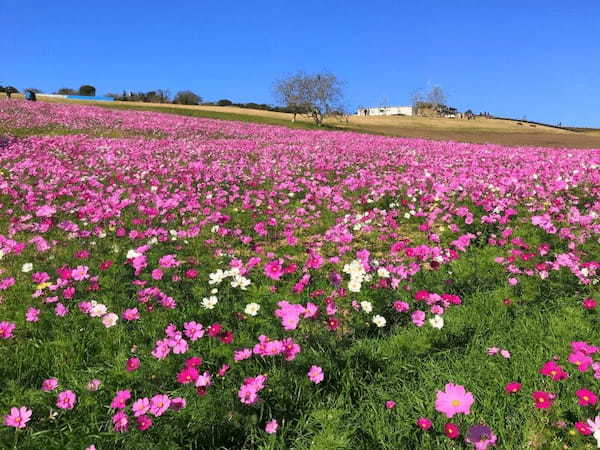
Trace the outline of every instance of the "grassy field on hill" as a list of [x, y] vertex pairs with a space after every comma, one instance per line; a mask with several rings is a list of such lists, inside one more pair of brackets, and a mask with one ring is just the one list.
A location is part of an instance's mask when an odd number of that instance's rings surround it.
[[[478, 118], [474, 120], [396, 116], [375, 117], [351, 116], [347, 122], [331, 118], [326, 118], [325, 129], [346, 130], [393, 136], [476, 143], [489, 143], [514, 146], [534, 146], [580, 148], [600, 148], [600, 130], [589, 128], [560, 128], [510, 120]], [[116, 109], [126, 109], [162, 112], [189, 116], [286, 126], [294, 128], [311, 129], [317, 128], [308, 118], [299, 116], [297, 121], [293, 124], [291, 114], [234, 107], [172, 105], [174, 104], [155, 104], [139, 102], [107, 102], [52, 99], [41, 99], [45, 101], [90, 104]]]

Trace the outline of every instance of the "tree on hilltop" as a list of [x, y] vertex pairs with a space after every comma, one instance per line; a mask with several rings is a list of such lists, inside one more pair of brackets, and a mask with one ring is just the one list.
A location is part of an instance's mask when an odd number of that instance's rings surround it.
[[321, 72], [311, 75], [300, 71], [295, 74], [286, 77], [276, 81], [273, 88], [275, 96], [279, 102], [286, 106], [293, 115], [294, 122], [297, 114], [304, 114], [312, 118], [319, 127], [322, 123], [325, 115], [341, 109], [341, 105], [343, 97], [342, 84], [336, 75], [328, 72]]

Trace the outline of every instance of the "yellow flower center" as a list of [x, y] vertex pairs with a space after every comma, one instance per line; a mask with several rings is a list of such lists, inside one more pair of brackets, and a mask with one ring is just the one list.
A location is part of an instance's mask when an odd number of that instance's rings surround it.
[[583, 397], [584, 402], [585, 401], [589, 401], [589, 397], [586, 395], [584, 396]]
[[460, 401], [458, 400], [454, 400], [451, 402], [452, 406], [456, 407], [460, 405]]

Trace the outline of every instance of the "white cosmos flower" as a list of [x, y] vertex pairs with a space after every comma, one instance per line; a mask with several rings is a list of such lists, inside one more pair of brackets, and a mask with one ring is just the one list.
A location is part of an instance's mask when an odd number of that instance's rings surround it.
[[378, 276], [382, 278], [389, 278], [390, 276], [390, 272], [386, 269], [382, 267], [380, 267], [377, 271]]
[[348, 290], [355, 293], [360, 292], [361, 286], [361, 281], [354, 278], [353, 278], [349, 281], [348, 286]]
[[31, 263], [26, 263], [22, 265], [22, 269], [20, 270], [24, 273], [27, 273], [33, 270], [33, 264]]
[[435, 315], [433, 318], [429, 319], [429, 322], [433, 328], [439, 329], [443, 328], [444, 324], [444, 318], [439, 315]]
[[361, 308], [367, 313], [371, 313], [373, 308], [372, 307], [372, 303], [368, 301], [364, 301], [360, 302], [360, 304]]
[[374, 317], [373, 315], [372, 322], [378, 327], [384, 327], [386, 324], [387, 323], [385, 318], [383, 316], [379, 315], [375, 315]]
[[207, 309], [213, 309], [218, 302], [218, 300], [216, 296], [211, 296], [207, 298], [206, 297], [202, 299], [202, 306]]
[[106, 313], [102, 318], [102, 322], [106, 328], [108, 328], [116, 325], [118, 318], [117, 314], [113, 313]]
[[89, 315], [92, 317], [101, 317], [107, 314], [107, 306], [101, 303], [97, 303], [96, 301], [92, 301], [90, 310]]
[[255, 316], [257, 315], [259, 310], [260, 310], [260, 305], [256, 303], [253, 302], [246, 305], [244, 312], [246, 314], [251, 316]]
[[128, 251], [126, 257], [128, 259], [133, 259], [142, 255], [135, 250], [132, 249]]
[[219, 268], [216, 272], [209, 274], [209, 284], [220, 284], [226, 276], [224, 272], [220, 269]]

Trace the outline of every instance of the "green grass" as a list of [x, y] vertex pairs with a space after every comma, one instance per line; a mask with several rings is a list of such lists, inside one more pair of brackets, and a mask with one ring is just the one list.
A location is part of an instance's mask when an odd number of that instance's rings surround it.
[[[444, 329], [418, 328], [390, 309], [391, 301], [408, 298], [409, 294], [369, 289], [339, 301], [341, 308], [350, 308], [350, 300], [368, 300], [387, 312], [388, 326], [381, 330], [359, 325], [367, 316], [333, 334], [319, 324], [304, 319], [296, 332], [284, 332], [272, 316], [277, 303], [291, 290], [295, 280], [283, 281], [275, 294], [266, 287], [273, 283], [262, 276], [252, 276], [253, 283], [246, 293], [223, 285], [219, 292], [219, 308], [207, 312], [198, 304], [210, 291], [206, 274], [226, 264], [206, 251], [204, 241], [211, 236], [205, 231], [178, 251], [179, 242], [167, 241], [149, 252], [149, 267], [153, 268], [162, 254], [177, 253], [180, 260], [195, 258], [202, 272], [199, 280], [152, 282], [179, 302], [176, 310], [159, 309], [144, 315], [141, 323], [123, 324], [107, 329], [97, 320], [76, 312], [76, 303], [69, 304], [72, 313], [62, 319], [55, 317], [51, 305], [41, 306], [30, 296], [34, 289], [29, 275], [20, 273], [21, 264], [32, 261], [36, 271], [52, 271], [63, 263], [73, 265], [73, 252], [86, 247], [93, 255], [84, 263], [94, 268], [107, 259], [122, 262], [129, 247], [117, 238], [94, 239], [95, 245], [72, 240], [49, 253], [35, 253], [31, 248], [3, 263], [16, 273], [17, 285], [3, 294], [0, 317], [17, 323], [18, 336], [9, 341], [0, 340], [0, 413], [17, 404], [32, 407], [36, 423], [21, 432], [0, 426], [0, 449], [82, 449], [94, 443], [99, 449], [314, 449], [463, 449], [465, 444], [448, 440], [440, 432], [446, 420], [434, 410], [435, 392], [451, 381], [463, 385], [476, 396], [471, 415], [452, 419], [464, 429], [481, 422], [493, 427], [502, 449], [538, 448], [542, 449], [583, 448], [591, 442], [552, 426], [557, 421], [583, 417], [572, 393], [583, 386], [598, 390], [590, 374], [573, 374], [571, 379], [557, 384], [537, 374], [541, 365], [555, 354], [565, 359], [571, 341], [583, 340], [600, 345], [600, 320], [597, 313], [581, 309], [581, 298], [599, 295], [598, 286], [580, 286], [567, 270], [553, 271], [548, 280], [524, 277], [517, 287], [508, 287], [505, 270], [492, 259], [504, 254], [503, 249], [475, 244], [458, 260], [437, 271], [423, 271], [416, 276], [413, 288], [461, 295], [463, 305], [447, 310]], [[213, 373], [225, 362], [231, 363], [232, 350], [254, 344], [259, 333], [275, 338], [291, 336], [304, 348], [292, 364], [279, 358], [254, 358], [237, 364], [202, 397], [175, 382], [175, 375], [189, 355], [203, 357], [203, 368]], [[134, 398], [163, 392], [187, 397], [188, 408], [154, 419], [155, 426], [146, 432], [113, 433], [109, 405], [116, 389], [132, 389]], [[156, 340], [164, 337], [164, 326], [192, 320], [208, 325], [216, 321], [236, 333], [233, 348], [206, 337], [192, 344], [187, 355], [170, 355], [162, 362], [148, 356]], [[101, 276], [99, 292], [81, 292], [76, 300], [95, 299], [117, 312], [137, 304], [132, 269], [118, 262]], [[264, 401], [254, 406], [241, 406], [236, 395], [241, 374], [269, 373], [267, 388], [260, 394]], [[40, 392], [39, 385], [50, 376], [58, 377], [61, 388], [77, 391], [78, 404], [72, 412], [54, 408], [55, 394]], [[559, 392], [559, 399], [549, 412], [534, 410], [530, 392], [540, 389]], [[518, 224], [513, 232], [533, 245], [550, 238], [531, 225]], [[76, 134], [83, 131], [54, 128], [9, 130], [17, 138], [38, 134]], [[263, 305], [258, 317], [240, 321], [236, 316], [249, 301], [258, 301]], [[313, 364], [322, 365], [327, 378], [317, 386], [306, 380], [306, 368]], [[160, 112], [229, 119], [230, 114], [160, 108]], [[33, 303], [43, 311], [39, 324], [26, 323], [23, 314]], [[417, 429], [414, 420], [421, 416], [431, 417], [436, 431], [424, 432]], [[275, 416], [281, 424], [277, 434], [270, 437], [261, 430], [265, 422]], [[126, 359], [136, 354], [143, 360], [140, 370], [130, 373], [124, 370]], [[525, 388], [519, 393], [507, 396], [502, 389], [508, 381], [521, 381]], [[331, 289], [325, 274], [316, 274], [310, 289]], [[513, 357], [488, 356], [485, 349], [494, 346], [508, 349]], [[83, 388], [91, 378], [100, 378], [104, 386], [96, 393]], [[233, 219], [238, 227], [247, 228], [252, 218], [239, 214]], [[600, 246], [587, 248], [589, 260], [600, 260]], [[122, 138], [121, 131], [97, 130], [98, 135]], [[306, 292], [289, 300], [304, 304], [311, 299]], [[374, 235], [365, 237], [365, 246], [378, 246]], [[65, 239], [54, 228], [45, 239]], [[395, 410], [385, 410], [386, 400], [397, 401]], [[415, 223], [408, 222], [402, 232], [414, 233]], [[293, 256], [303, 256], [298, 247], [286, 249]], [[490, 233], [486, 228], [474, 225], [472, 232]], [[556, 252], [561, 251], [561, 240], [551, 241]], [[323, 228], [334, 218], [324, 213]], [[502, 304], [504, 297], [513, 299], [512, 307]], [[126, 222], [137, 215], [133, 208], [125, 218]], [[587, 418], [598, 412], [589, 408]], [[153, 111], [152, 107], [133, 108]]]

